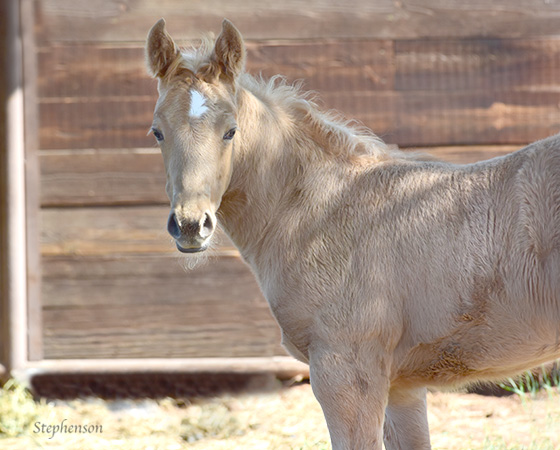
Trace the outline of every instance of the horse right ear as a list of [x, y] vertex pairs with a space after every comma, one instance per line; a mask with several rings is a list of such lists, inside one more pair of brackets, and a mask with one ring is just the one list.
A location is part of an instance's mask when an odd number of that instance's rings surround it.
[[176, 59], [179, 54], [179, 50], [172, 38], [166, 30], [164, 19], [160, 19], [151, 29], [148, 35], [145, 51], [146, 60], [148, 71], [152, 76], [160, 78], [164, 77], [172, 62]]
[[222, 30], [216, 41], [208, 64], [199, 70], [199, 74], [206, 82], [211, 83], [219, 79], [232, 83], [243, 72], [245, 65], [246, 52], [244, 42], [241, 34], [233, 24], [225, 18], [222, 24]]

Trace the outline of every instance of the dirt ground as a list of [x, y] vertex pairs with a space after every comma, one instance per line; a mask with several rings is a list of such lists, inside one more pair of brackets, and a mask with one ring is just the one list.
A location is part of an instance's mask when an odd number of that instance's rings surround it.
[[[275, 450], [330, 450], [327, 431], [319, 406], [313, 396], [309, 385], [302, 384], [288, 388], [277, 388], [267, 393], [238, 396], [227, 396], [191, 403], [168, 399], [159, 401], [147, 400], [104, 401], [97, 399], [64, 402], [44, 403], [34, 406], [27, 401], [14, 400], [14, 418], [6, 411], [0, 419], [6, 423], [10, 420], [24, 422], [15, 410], [27, 410], [27, 427], [18, 437], [6, 437], [0, 434], [0, 448], [6, 450], [51, 449], [70, 450], [108, 449], [141, 450], [216, 450], [220, 449]], [[429, 417], [433, 448], [451, 450], [459, 449], [542, 450], [560, 449], [560, 395], [555, 390], [552, 394], [542, 393], [536, 398], [512, 396], [503, 398], [485, 397], [473, 394], [433, 393], [429, 394]]]

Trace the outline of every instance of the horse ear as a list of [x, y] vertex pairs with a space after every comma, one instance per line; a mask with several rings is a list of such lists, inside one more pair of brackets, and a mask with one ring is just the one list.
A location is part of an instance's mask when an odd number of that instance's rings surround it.
[[212, 57], [212, 62], [218, 66], [219, 70], [219, 76], [225, 77], [231, 81], [235, 80], [243, 71], [245, 66], [246, 51], [242, 35], [232, 23], [225, 18], [222, 24], [222, 30], [215, 43], [214, 49]]
[[160, 19], [151, 29], [148, 35], [145, 51], [147, 66], [149, 73], [154, 77], [160, 78], [164, 77], [170, 65], [178, 57], [179, 50], [172, 38], [165, 29], [165, 23], [164, 19]]

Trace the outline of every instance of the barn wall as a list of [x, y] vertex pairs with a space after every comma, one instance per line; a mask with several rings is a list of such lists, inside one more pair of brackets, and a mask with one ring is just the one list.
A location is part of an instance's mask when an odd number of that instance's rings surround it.
[[151, 25], [163, 15], [172, 34], [186, 45], [209, 31], [218, 32], [223, 16], [232, 19], [248, 41], [248, 71], [269, 76], [280, 73], [292, 80], [304, 79], [306, 88], [319, 92], [325, 107], [337, 109], [367, 125], [388, 142], [402, 146], [445, 146], [434, 151], [442, 156], [461, 161], [483, 159], [557, 132], [560, 127], [560, 42], [556, 18], [560, 10], [559, 3], [524, 0], [409, 1], [356, 1], [350, 6], [324, 0], [309, 2], [290, 0], [269, 5], [259, 0], [187, 2], [180, 0], [95, 0], [37, 0], [36, 29], [40, 129], [42, 297], [44, 357], [49, 358], [100, 358], [283, 355], [278, 330], [250, 272], [225, 238], [208, 265], [186, 273], [165, 231], [167, 212], [162, 161], [151, 136], [146, 136], [156, 98], [156, 83], [145, 75], [142, 44]]

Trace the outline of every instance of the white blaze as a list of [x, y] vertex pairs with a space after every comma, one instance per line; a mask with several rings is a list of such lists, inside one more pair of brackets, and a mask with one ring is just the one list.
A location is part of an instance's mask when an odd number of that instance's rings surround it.
[[196, 90], [191, 90], [191, 98], [189, 115], [196, 118], [201, 116], [209, 109], [206, 105], [206, 99], [201, 93]]

